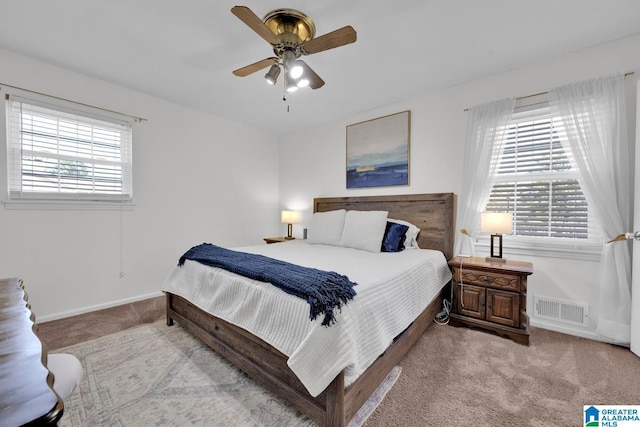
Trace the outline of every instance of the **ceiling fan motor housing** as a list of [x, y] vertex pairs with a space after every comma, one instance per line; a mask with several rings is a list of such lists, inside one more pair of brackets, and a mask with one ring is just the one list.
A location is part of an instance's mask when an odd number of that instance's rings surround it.
[[264, 24], [281, 40], [282, 45], [275, 45], [273, 48], [275, 54], [281, 58], [290, 55], [285, 55], [285, 52], [293, 52], [296, 59], [303, 55], [299, 45], [302, 43], [311, 40], [315, 35], [316, 28], [312, 19], [307, 15], [299, 11], [292, 9], [276, 9], [266, 14], [263, 20]]

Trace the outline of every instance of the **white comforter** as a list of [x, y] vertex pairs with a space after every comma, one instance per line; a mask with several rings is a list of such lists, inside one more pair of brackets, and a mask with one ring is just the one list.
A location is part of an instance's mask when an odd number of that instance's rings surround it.
[[240, 327], [259, 337], [289, 357], [288, 364], [313, 397], [324, 390], [340, 371], [345, 371], [345, 385], [351, 384], [429, 304], [452, 276], [442, 252], [419, 249], [410, 249], [397, 253], [374, 253], [343, 247], [309, 244], [304, 241], [295, 240], [284, 243], [235, 248], [240, 251], [255, 253], [301, 265], [344, 274], [358, 284], [355, 288], [357, 296], [336, 313], [336, 323], [329, 327], [321, 326], [322, 315], [311, 321], [309, 317], [309, 305], [305, 300], [288, 294], [274, 286], [240, 276], [218, 268], [212, 268], [188, 259], [182, 267], [176, 267], [164, 283], [162, 290], [184, 297], [203, 310]]

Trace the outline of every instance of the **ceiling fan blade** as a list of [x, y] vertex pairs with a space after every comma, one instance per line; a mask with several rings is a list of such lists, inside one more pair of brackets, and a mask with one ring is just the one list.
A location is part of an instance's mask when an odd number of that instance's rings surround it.
[[231, 10], [231, 12], [270, 44], [275, 45], [281, 44], [281, 40], [273, 33], [252, 10], [245, 6], [234, 6]]
[[267, 67], [273, 64], [278, 62], [278, 58], [274, 57], [270, 57], [238, 69], [233, 71], [233, 74], [237, 76], [243, 77], [251, 74]]
[[357, 38], [357, 32], [350, 26], [346, 26], [339, 29], [310, 40], [307, 42], [302, 44], [302, 49], [305, 55], [321, 52], [355, 42]]
[[303, 60], [297, 60], [302, 65], [303, 69], [303, 74], [309, 81], [309, 86], [313, 89], [317, 89], [323, 86], [325, 83], [319, 75], [314, 72], [312, 68], [307, 65]]

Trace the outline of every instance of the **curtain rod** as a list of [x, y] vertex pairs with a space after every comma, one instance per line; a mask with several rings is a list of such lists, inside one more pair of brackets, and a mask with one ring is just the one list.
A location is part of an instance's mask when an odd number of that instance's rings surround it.
[[8, 84], [2, 83], [0, 81], [0, 88], [4, 86], [34, 94], [44, 96], [62, 101], [71, 103], [107, 112], [124, 116], [131, 118], [139, 122], [146, 121], [148, 119], [116, 111], [79, 102], [60, 97], [54, 96], [40, 92], [31, 90]]
[[[544, 95], [548, 94], [548, 91], [543, 91], [545, 92], [541, 92], [533, 94], [517, 97], [515, 99], [516, 101], [525, 99], [537, 96]], [[635, 74], [634, 70], [629, 72], [624, 73], [624, 78]], [[470, 110], [467, 108], [463, 110], [466, 112]]]

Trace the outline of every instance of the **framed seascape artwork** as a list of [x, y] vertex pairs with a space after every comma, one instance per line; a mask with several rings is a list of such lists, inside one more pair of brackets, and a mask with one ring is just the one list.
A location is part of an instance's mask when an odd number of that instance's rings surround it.
[[393, 114], [347, 126], [346, 145], [346, 176], [347, 188], [357, 188], [408, 185], [409, 181], [410, 111], [405, 111]]

